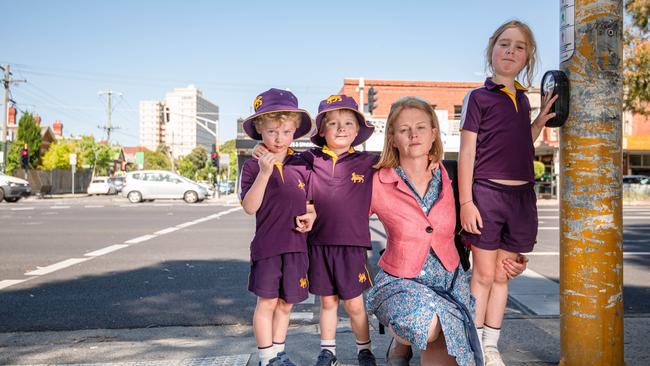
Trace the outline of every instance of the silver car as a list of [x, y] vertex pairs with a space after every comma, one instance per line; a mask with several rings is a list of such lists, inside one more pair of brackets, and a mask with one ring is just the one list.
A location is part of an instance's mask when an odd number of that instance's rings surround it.
[[145, 170], [127, 173], [121, 194], [133, 203], [142, 202], [143, 200], [166, 199], [183, 199], [188, 203], [202, 202], [207, 196], [207, 190], [195, 182], [170, 171], [152, 170]]

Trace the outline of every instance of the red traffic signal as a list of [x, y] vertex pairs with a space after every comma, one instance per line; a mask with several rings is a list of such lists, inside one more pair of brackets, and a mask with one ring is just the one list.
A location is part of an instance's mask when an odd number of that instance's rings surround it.
[[27, 169], [29, 166], [29, 151], [27, 147], [26, 147], [21, 150], [20, 161], [21, 159], [21, 166], [23, 169]]

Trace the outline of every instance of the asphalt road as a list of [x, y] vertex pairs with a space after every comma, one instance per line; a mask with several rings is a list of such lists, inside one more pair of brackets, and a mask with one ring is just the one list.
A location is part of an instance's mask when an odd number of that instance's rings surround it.
[[[157, 201], [152, 203], [132, 204], [120, 198], [92, 197], [58, 200], [27, 200], [12, 204], [0, 204], [0, 332], [110, 328], [139, 328], [178, 325], [189, 326], [239, 324], [250, 324], [256, 298], [246, 291], [249, 262], [248, 246], [254, 232], [254, 218], [245, 214], [236, 202], [230, 204], [207, 202], [191, 205], [175, 201]], [[625, 256], [625, 314], [650, 314], [650, 285], [647, 280], [650, 269], [650, 256], [632, 254], [650, 251], [650, 206], [625, 207], [624, 250], [630, 253]], [[556, 206], [540, 206], [540, 230], [536, 252], [531, 255], [530, 268], [552, 280], [558, 280], [559, 274], [558, 251], [558, 212]], [[318, 302], [312, 298], [294, 307], [293, 321], [311, 323], [317, 321]], [[376, 263], [378, 247], [369, 258], [369, 263]], [[510, 312], [517, 313], [517, 308], [509, 308]], [[372, 227], [382, 229], [374, 221]]]

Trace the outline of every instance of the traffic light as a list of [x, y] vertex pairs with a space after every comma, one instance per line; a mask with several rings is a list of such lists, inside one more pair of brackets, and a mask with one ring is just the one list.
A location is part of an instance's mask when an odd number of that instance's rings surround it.
[[22, 148], [20, 155], [21, 163], [21, 167], [24, 169], [28, 169], [29, 165], [29, 153], [28, 146], [29, 145], [25, 144], [24, 148]]
[[212, 166], [218, 169], [219, 167], [219, 155], [217, 151], [216, 144], [212, 144], [212, 151], [210, 155], [211, 161]]
[[377, 108], [377, 103], [376, 105], [377, 99], [377, 91], [373, 88], [375, 87], [370, 87], [368, 90], [368, 104], [367, 102], [368, 109], [368, 113], [372, 115], [373, 111]]

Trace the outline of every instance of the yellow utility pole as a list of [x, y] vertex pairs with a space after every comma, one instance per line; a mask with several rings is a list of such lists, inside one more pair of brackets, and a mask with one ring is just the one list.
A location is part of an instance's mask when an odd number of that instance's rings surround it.
[[623, 365], [623, 323], [624, 317], [623, 298], [622, 205], [622, 96], [623, 1], [605, 0], [560, 0], [561, 44], [561, 68], [570, 79], [570, 114], [566, 123], [561, 129], [560, 150], [560, 289], [561, 365], [572, 366]]

